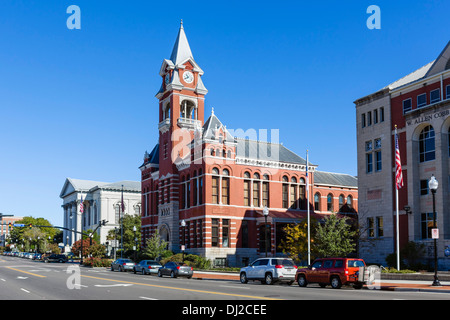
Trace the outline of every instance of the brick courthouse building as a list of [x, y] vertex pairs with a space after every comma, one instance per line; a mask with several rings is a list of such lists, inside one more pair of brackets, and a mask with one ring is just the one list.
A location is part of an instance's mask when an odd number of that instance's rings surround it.
[[[203, 71], [194, 59], [182, 25], [181, 26], [170, 59], [165, 59], [160, 69], [161, 87], [156, 97], [159, 101], [159, 142], [150, 153], [145, 153], [144, 162], [140, 167], [142, 175], [142, 246], [157, 228], [163, 239], [169, 242], [169, 249], [179, 253], [183, 244], [187, 253], [198, 254], [209, 258], [217, 265], [241, 266], [265, 253], [266, 247], [264, 207], [269, 209], [267, 220], [269, 244], [268, 255], [282, 254], [279, 245], [283, 235], [282, 229], [286, 224], [300, 222], [307, 217], [306, 188], [306, 160], [278, 143], [260, 141], [247, 129], [245, 138], [236, 138], [213, 112], [205, 121], [204, 110], [205, 96], [208, 92], [202, 81]], [[310, 216], [318, 218], [337, 212], [344, 212], [354, 215], [357, 209], [357, 179], [349, 175], [317, 171], [317, 166], [309, 163], [310, 193]]]

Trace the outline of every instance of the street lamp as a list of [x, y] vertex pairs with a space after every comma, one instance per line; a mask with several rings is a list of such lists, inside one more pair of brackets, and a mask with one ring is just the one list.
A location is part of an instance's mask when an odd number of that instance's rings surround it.
[[137, 244], [136, 229], [137, 231], [136, 226], [133, 226], [133, 230], [134, 234], [135, 244], [134, 248], [135, 252], [134, 257], [135, 255], [135, 263], [137, 260]]
[[438, 266], [437, 251], [437, 237], [438, 233], [437, 232], [438, 228], [437, 230], [436, 214], [437, 216], [435, 205], [435, 195], [438, 188], [438, 182], [434, 176], [433, 174], [431, 178], [429, 181], [429, 187], [432, 193], [433, 205], [433, 217], [434, 227], [435, 233], [433, 234], [434, 242], [434, 261], [435, 267], [434, 265], [435, 270], [434, 279], [432, 286], [441, 286], [441, 285], [438, 278], [437, 271]]
[[184, 264], [184, 259], [185, 243], [185, 229], [186, 223], [184, 219], [181, 221], [181, 225], [183, 229], [182, 230], [183, 241], [182, 250], [182, 261]]
[[263, 209], [263, 213], [265, 220], [265, 255], [267, 258], [268, 254], [268, 245], [267, 222], [267, 218], [269, 214], [269, 210], [267, 206], [266, 205]]

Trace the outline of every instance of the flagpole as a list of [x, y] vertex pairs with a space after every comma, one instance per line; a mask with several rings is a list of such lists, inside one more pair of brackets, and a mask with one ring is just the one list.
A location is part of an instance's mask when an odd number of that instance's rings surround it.
[[311, 259], [310, 242], [310, 214], [309, 195], [309, 183], [308, 164], [309, 164], [308, 159], [308, 151], [307, 149], [306, 156], [306, 176], [307, 182], [306, 180], [307, 188], [307, 226], [308, 232], [307, 230], [308, 236], [308, 267], [311, 263]]
[[[397, 168], [398, 164], [396, 164], [395, 182], [396, 196], [396, 241], [397, 261], [397, 270], [400, 271], [400, 254], [399, 235], [399, 200], [398, 189], [397, 172]], [[398, 140], [397, 125], [395, 125], [395, 131], [396, 151], [398, 147], [399, 148], [398, 144]]]
[[121, 204], [119, 210], [119, 218], [121, 225], [121, 258], [123, 258], [123, 213], [124, 209], [123, 196], [123, 186], [122, 184], [121, 200]]

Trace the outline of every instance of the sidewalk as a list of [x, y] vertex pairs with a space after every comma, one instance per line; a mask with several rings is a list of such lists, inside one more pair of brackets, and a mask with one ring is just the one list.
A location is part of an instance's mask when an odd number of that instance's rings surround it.
[[[400, 291], [425, 292], [431, 292], [450, 293], [450, 281], [440, 281], [441, 285], [440, 287], [432, 287], [432, 281], [406, 280], [387, 280], [381, 280], [379, 286], [379, 290]], [[195, 271], [193, 277], [194, 279], [203, 280], [214, 280], [235, 281], [239, 281], [239, 274], [237, 273], [205, 272], [207, 271]]]

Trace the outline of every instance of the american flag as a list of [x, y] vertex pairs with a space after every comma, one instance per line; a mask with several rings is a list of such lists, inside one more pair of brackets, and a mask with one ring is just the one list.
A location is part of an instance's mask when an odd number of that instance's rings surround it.
[[403, 179], [401, 163], [400, 151], [399, 149], [398, 138], [397, 129], [395, 129], [395, 178], [396, 188], [397, 190], [403, 187]]
[[80, 211], [80, 213], [84, 213], [84, 209], [83, 198], [81, 195]]

